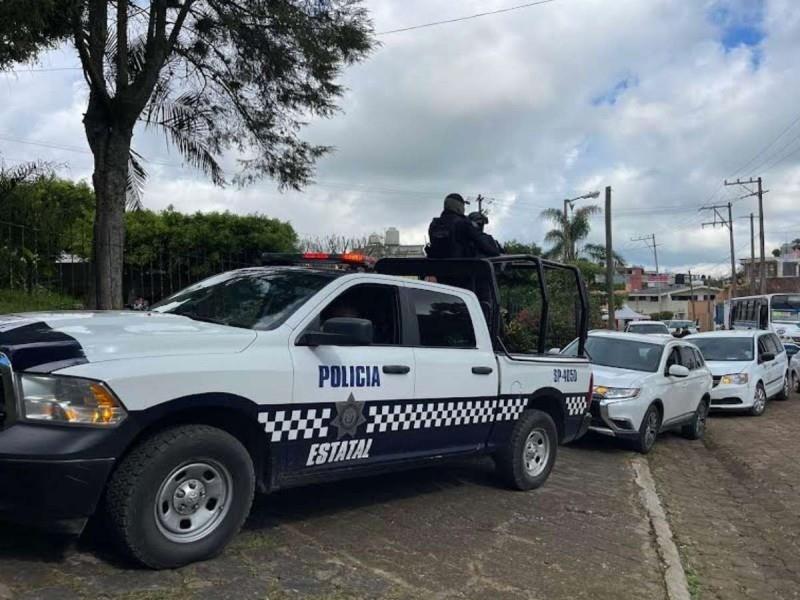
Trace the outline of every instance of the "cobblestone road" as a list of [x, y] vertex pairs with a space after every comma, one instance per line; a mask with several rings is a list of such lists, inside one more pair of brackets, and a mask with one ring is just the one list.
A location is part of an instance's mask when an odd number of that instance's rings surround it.
[[490, 461], [475, 461], [400, 474], [283, 492], [260, 499], [245, 529], [221, 558], [173, 572], [152, 573], [117, 561], [112, 553], [90, 541], [68, 545], [55, 538], [4, 527], [0, 529], [0, 600], [43, 598], [123, 598], [131, 600], [217, 598], [414, 598], [663, 599], [665, 595], [661, 569], [630, 467], [631, 453], [599, 440], [589, 440], [576, 447], [562, 448], [554, 473], [543, 489], [529, 493], [507, 491], [496, 480]]
[[[133, 600], [208, 598], [330, 599], [369, 598], [394, 599], [521, 598], [544, 599], [665, 599], [663, 571], [630, 465], [633, 453], [606, 439], [590, 436], [573, 447], [561, 448], [555, 472], [544, 488], [532, 493], [510, 492], [499, 484], [489, 460], [465, 462], [405, 473], [287, 491], [259, 499], [244, 530], [220, 559], [170, 572], [153, 572], [132, 567], [91, 537], [76, 542], [0, 525], [0, 599], [109, 598]], [[800, 396], [785, 402], [772, 402], [764, 417], [714, 416], [705, 442], [691, 442], [672, 434], [663, 435], [648, 460], [686, 568], [694, 597], [704, 600], [800, 598], [800, 434]]]
[[690, 444], [675, 436], [664, 436], [650, 457], [650, 466], [697, 596], [705, 600], [800, 598], [800, 431], [800, 397], [793, 395], [789, 402], [770, 402], [764, 416], [757, 418], [734, 415], [717, 415], [712, 418], [705, 444]]

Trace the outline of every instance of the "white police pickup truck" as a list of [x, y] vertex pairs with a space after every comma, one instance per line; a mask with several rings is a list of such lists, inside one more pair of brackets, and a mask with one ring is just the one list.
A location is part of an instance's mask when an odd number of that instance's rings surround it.
[[[513, 489], [528, 490], [542, 485], [553, 467], [558, 444], [580, 437], [588, 427], [591, 371], [586, 358], [546, 356], [544, 338], [533, 355], [514, 355], [503, 347], [496, 284], [479, 278], [501, 267], [528, 266], [543, 271], [543, 261], [532, 257], [505, 257], [491, 260], [385, 261], [377, 266], [387, 274], [292, 266], [257, 267], [224, 273], [187, 288], [147, 312], [75, 312], [8, 315], [0, 319], [0, 409], [0, 515], [80, 530], [95, 513], [130, 557], [154, 569], [175, 567], [217, 555], [238, 531], [249, 512], [254, 493], [384, 471], [443, 458], [489, 454]], [[586, 339], [585, 292], [576, 272], [576, 293], [585, 312], [578, 322], [579, 338]], [[434, 278], [461, 283], [461, 287], [429, 282]], [[465, 274], [478, 287], [468, 292]]]

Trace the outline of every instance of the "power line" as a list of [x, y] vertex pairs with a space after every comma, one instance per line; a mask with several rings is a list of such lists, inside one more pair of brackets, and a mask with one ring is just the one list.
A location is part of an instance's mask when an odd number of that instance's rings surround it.
[[426, 23], [390, 30], [379, 32], [374, 35], [381, 36], [404, 32], [448, 24], [509, 12], [555, 2], [555, 0], [538, 0], [540, 1], [531, 2], [511, 7], [478, 13], [461, 17]]

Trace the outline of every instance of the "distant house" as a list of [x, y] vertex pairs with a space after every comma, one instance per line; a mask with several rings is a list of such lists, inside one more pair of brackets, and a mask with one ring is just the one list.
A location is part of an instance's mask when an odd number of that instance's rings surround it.
[[[697, 285], [692, 288], [685, 285], [670, 285], [659, 288], [655, 287], [629, 292], [628, 297], [628, 304], [636, 312], [649, 315], [661, 312], [672, 312], [675, 319], [685, 319], [694, 318], [690, 309], [690, 301], [697, 303], [713, 303], [722, 291], [720, 288], [704, 285]], [[696, 316], [698, 307], [694, 306]]]

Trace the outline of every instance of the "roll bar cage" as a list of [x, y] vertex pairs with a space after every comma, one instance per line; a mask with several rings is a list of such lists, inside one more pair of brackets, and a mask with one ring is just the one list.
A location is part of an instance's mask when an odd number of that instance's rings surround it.
[[375, 271], [382, 274], [420, 278], [435, 277], [442, 282], [468, 289], [476, 294], [484, 307], [487, 301], [490, 305], [486, 318], [494, 342], [506, 355], [511, 356], [502, 340], [497, 273], [510, 268], [534, 269], [537, 273], [542, 304], [538, 354], [546, 354], [546, 334], [550, 310], [550, 296], [545, 275], [547, 270], [559, 270], [571, 272], [574, 277], [580, 310], [576, 322], [576, 336], [579, 340], [578, 355], [583, 357], [588, 330], [589, 308], [588, 293], [580, 270], [575, 266], [563, 264], [536, 256], [519, 254], [485, 258], [434, 259], [428, 258], [381, 258], [375, 265]]

